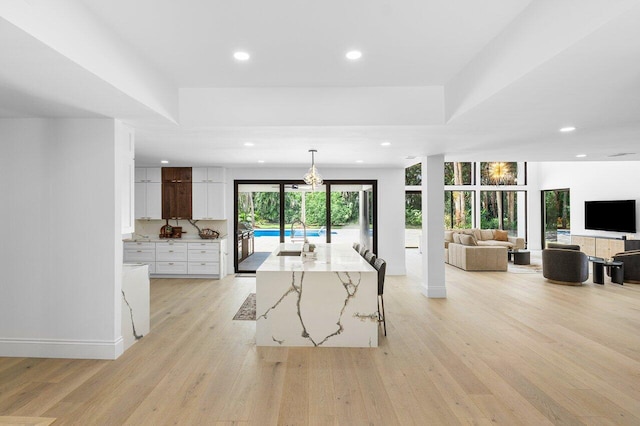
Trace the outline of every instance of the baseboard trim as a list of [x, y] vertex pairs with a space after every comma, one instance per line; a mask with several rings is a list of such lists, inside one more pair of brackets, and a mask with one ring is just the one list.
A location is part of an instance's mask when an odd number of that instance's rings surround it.
[[432, 287], [422, 286], [422, 294], [429, 298], [446, 298], [446, 287], [444, 286]]
[[116, 359], [124, 352], [123, 340], [120, 336], [117, 340], [113, 341], [60, 340], [56, 339], [16, 339], [0, 338], [0, 357], [52, 358], [83, 359], [104, 359], [111, 360]]

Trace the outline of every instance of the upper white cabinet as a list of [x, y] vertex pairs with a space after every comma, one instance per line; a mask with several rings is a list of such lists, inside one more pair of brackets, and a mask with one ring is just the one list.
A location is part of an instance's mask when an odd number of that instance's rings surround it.
[[148, 220], [155, 219], [162, 219], [162, 195], [161, 172], [161, 168], [135, 168], [135, 218]]
[[146, 182], [147, 183], [161, 183], [161, 168], [135, 168], [135, 182], [140, 183]]
[[192, 185], [192, 218], [195, 220], [221, 220], [226, 219], [225, 206], [225, 183], [210, 183], [194, 182]]
[[136, 195], [135, 200], [135, 218], [149, 220], [162, 218], [162, 184], [151, 182], [147, 183], [143, 182], [135, 182], [135, 191]]
[[192, 182], [195, 183], [199, 182], [202, 183], [222, 183], [226, 182], [226, 176], [224, 168], [216, 167], [205, 167], [195, 168], [195, 166], [192, 170]]

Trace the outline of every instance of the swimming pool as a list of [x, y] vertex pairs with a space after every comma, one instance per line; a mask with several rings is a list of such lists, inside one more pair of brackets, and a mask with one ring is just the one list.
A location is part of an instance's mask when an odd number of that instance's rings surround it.
[[[280, 229], [254, 229], [254, 237], [261, 237], [265, 236], [278, 237], [280, 236]], [[307, 237], [317, 237], [326, 235], [326, 229], [308, 229], [306, 233]], [[302, 229], [294, 229], [294, 237], [302, 237], [304, 233]], [[291, 236], [291, 230], [286, 228], [285, 233], [285, 237]], [[338, 233], [332, 230], [332, 234], [336, 234]]]

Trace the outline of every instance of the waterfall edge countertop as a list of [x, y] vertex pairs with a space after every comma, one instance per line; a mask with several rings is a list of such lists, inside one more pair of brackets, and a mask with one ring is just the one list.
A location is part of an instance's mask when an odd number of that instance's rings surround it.
[[281, 243], [257, 270], [256, 279], [256, 344], [260, 346], [365, 347], [378, 347], [377, 271], [348, 244], [324, 244], [316, 246], [317, 258], [312, 260], [300, 256], [301, 244]]
[[301, 258], [300, 253], [302, 248], [302, 244], [290, 243], [280, 243], [277, 247], [258, 269], [258, 272], [277, 271], [342, 272], [371, 272], [376, 270], [349, 245], [343, 244], [320, 244], [316, 245], [315, 251], [317, 258], [313, 260]]

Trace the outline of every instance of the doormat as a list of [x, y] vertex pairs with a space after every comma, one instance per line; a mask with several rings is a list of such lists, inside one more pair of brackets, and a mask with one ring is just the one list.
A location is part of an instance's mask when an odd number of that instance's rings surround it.
[[233, 318], [233, 320], [251, 320], [256, 321], [256, 293], [250, 293], [247, 297], [238, 311]]

